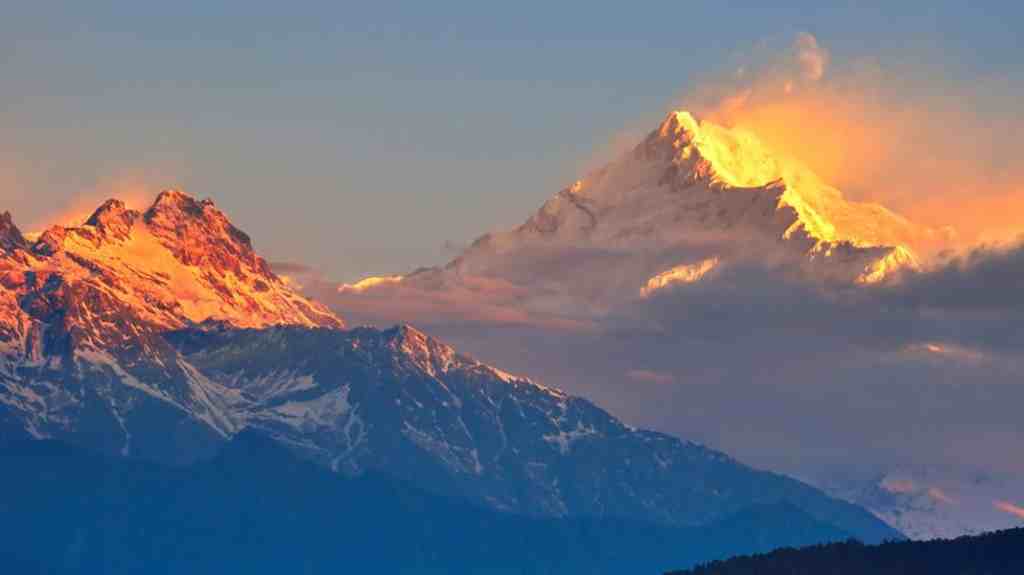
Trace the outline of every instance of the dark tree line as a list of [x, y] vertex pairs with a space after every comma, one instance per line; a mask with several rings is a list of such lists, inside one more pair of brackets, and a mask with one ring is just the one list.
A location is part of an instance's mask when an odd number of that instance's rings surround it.
[[855, 541], [812, 546], [800, 549], [787, 548], [760, 555], [739, 557], [710, 563], [687, 571], [679, 571], [669, 575], [1013, 575], [1024, 575], [1024, 528], [1009, 530], [945, 541], [911, 542], [893, 542], [875, 546], [867, 546]]

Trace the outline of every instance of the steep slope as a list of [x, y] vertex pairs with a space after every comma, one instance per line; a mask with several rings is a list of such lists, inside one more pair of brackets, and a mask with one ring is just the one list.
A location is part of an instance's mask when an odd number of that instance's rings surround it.
[[182, 360], [160, 335], [168, 330], [209, 323], [253, 327], [281, 324], [341, 327], [344, 323], [325, 308], [301, 296], [270, 271], [265, 261], [254, 253], [250, 240], [208, 201], [198, 201], [178, 191], [163, 192], [145, 213], [127, 209], [118, 199], [105, 202], [81, 227], [52, 226], [31, 243], [17, 230], [8, 214], [0, 219], [0, 366], [0, 404], [6, 406], [0, 426], [12, 428], [11, 433], [51, 437], [76, 436], [130, 453], [167, 454], [181, 452], [175, 445], [204, 445], [213, 437], [225, 437], [237, 428], [218, 402], [218, 391]]
[[283, 327], [266, 330], [191, 330], [170, 335], [186, 359], [218, 386], [238, 392], [231, 407], [251, 427], [260, 429], [309, 457], [351, 475], [373, 470], [404, 479], [439, 493], [467, 497], [485, 506], [526, 515], [612, 517], [680, 526], [704, 525], [757, 505], [789, 505], [865, 540], [875, 541], [899, 535], [860, 508], [827, 497], [805, 484], [777, 475], [753, 470], [718, 452], [662, 434], [632, 429], [587, 401], [486, 366], [407, 326], [382, 331], [363, 328], [346, 332]]

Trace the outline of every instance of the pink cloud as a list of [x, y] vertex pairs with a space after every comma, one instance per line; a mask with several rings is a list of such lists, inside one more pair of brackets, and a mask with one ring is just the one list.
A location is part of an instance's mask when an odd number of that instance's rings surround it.
[[1015, 516], [1023, 520], [1024, 520], [1024, 507], [1019, 506], [1007, 501], [994, 501], [994, 507], [999, 510]]
[[626, 377], [636, 382], [651, 383], [661, 385], [666, 385], [675, 383], [675, 378], [672, 374], [648, 370], [638, 369], [640, 370], [631, 370], [627, 372]]
[[947, 504], [955, 504], [956, 500], [947, 494], [946, 492], [939, 488], [935, 487], [930, 487], [927, 492], [930, 498], [935, 501]]
[[592, 322], [568, 317], [555, 313], [538, 311], [522, 303], [536, 292], [500, 278], [464, 275], [458, 281], [443, 285], [435, 285], [428, 280], [410, 276], [405, 281], [381, 283], [365, 290], [340, 290], [335, 286], [318, 286], [311, 290], [315, 296], [346, 316], [372, 318], [375, 323], [399, 323], [406, 322], [426, 326], [439, 324], [479, 324], [503, 326], [528, 326], [563, 331], [588, 332], [594, 329]]

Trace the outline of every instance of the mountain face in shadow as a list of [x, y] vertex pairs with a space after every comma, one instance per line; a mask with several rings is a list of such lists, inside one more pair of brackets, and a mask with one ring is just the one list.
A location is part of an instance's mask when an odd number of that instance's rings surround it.
[[399, 478], [436, 493], [466, 499], [479, 506], [535, 517], [605, 517], [682, 527], [695, 527], [720, 521], [753, 507], [791, 506], [867, 542], [900, 536], [861, 508], [828, 497], [812, 487], [783, 476], [752, 469], [718, 451], [663, 434], [632, 428], [588, 401], [485, 365], [407, 325], [387, 330], [359, 328], [348, 331], [285, 326], [258, 330], [192, 330], [165, 335], [186, 362], [205, 377], [210, 386], [223, 386], [226, 408], [249, 429], [258, 429], [311, 460], [344, 474], [379, 473]]
[[640, 522], [598, 518], [540, 519], [501, 513], [421, 490], [405, 482], [374, 473], [351, 479], [299, 458], [262, 434], [246, 431], [225, 445], [214, 459], [184, 467], [169, 467], [132, 459], [103, 456], [53, 441], [14, 442], [3, 450], [4, 471], [0, 480], [0, 559], [24, 573], [368, 573], [660, 573], [670, 566], [710, 560], [731, 554], [845, 538], [849, 535], [790, 506], [754, 507], [702, 528], [675, 528]]

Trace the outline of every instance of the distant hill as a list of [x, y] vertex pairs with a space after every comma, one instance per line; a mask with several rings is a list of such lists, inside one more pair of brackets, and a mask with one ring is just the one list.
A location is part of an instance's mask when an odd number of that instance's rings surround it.
[[668, 575], [906, 575], [1024, 575], [1024, 527], [976, 536], [962, 537], [957, 539], [920, 542], [893, 542], [870, 547], [854, 541], [813, 546], [801, 549], [780, 549], [764, 555], [749, 556], [714, 562], [691, 570], [674, 572]]
[[423, 491], [404, 482], [372, 473], [352, 479], [297, 457], [277, 442], [252, 432], [242, 432], [212, 460], [183, 467], [164, 466], [123, 457], [103, 456], [53, 441], [20, 441], [0, 450], [0, 572], [9, 573], [283, 574], [310, 573], [471, 573], [574, 574], [661, 573], [674, 566], [725, 557], [737, 550], [749, 553], [825, 540], [841, 540], [847, 535], [791, 506], [753, 508], [701, 528], [680, 528], [605, 518], [546, 519], [503, 513]]

